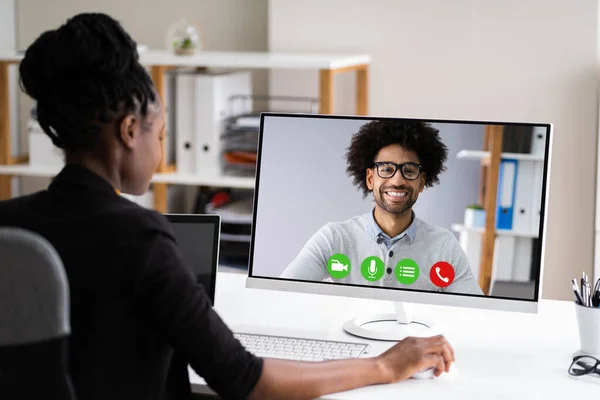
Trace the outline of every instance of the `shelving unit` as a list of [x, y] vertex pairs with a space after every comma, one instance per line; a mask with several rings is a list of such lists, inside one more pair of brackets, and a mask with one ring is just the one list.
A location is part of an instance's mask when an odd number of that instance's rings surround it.
[[[196, 55], [182, 56], [160, 50], [140, 51], [140, 62], [148, 67], [157, 90], [163, 100], [165, 100], [165, 73], [169, 70], [183, 67], [233, 69], [306, 69], [319, 71], [319, 114], [331, 114], [334, 110], [334, 76], [339, 73], [352, 71], [356, 73], [356, 115], [368, 115], [368, 74], [372, 56], [365, 54], [323, 54], [301, 53], [239, 52], [200, 52]], [[29, 165], [28, 155], [24, 154], [15, 157], [11, 155], [11, 143], [9, 97], [9, 66], [20, 62], [24, 54], [12, 51], [0, 51], [0, 200], [11, 198], [11, 177], [19, 176], [54, 177], [59, 170]], [[238, 177], [219, 174], [218, 168], [197, 174], [185, 174], [177, 173], [175, 166], [166, 164], [165, 156], [153, 178], [154, 209], [160, 212], [167, 212], [167, 190], [169, 184], [243, 188], [253, 189], [255, 177]]]
[[[524, 222], [522, 216], [517, 225], [514, 219], [512, 229], [496, 229], [496, 221], [500, 167], [502, 160], [515, 160], [525, 168], [523, 173], [532, 173], [532, 179], [537, 179], [535, 174], [539, 172], [539, 163], [544, 163], [544, 156], [540, 142], [541, 134], [534, 131], [531, 153], [520, 153], [502, 152], [504, 135], [504, 125], [490, 125], [485, 128], [483, 150], [462, 150], [458, 152], [457, 158], [463, 160], [475, 160], [481, 164], [480, 190], [478, 203], [482, 205], [485, 211], [485, 225], [481, 228], [468, 227], [461, 224], [453, 224], [451, 228], [454, 232], [464, 233], [465, 243], [475, 240], [477, 244], [479, 239], [473, 239], [477, 235], [481, 235], [481, 250], [479, 260], [479, 282], [485, 294], [489, 294], [492, 282], [492, 278], [501, 280], [510, 275], [510, 269], [504, 269], [494, 272], [495, 249], [497, 245], [501, 246], [496, 267], [505, 264], [512, 269], [512, 279], [520, 282], [528, 279], [529, 272], [521, 266], [526, 265], [530, 253], [527, 249], [533, 246], [531, 241], [539, 237], [539, 228], [536, 228], [535, 217], [537, 211], [535, 203], [537, 190], [535, 181], [531, 192], [518, 190], [520, 186], [516, 186], [517, 196], [522, 192], [519, 202], [519, 211], [526, 219], [530, 223]], [[502, 257], [513, 259], [509, 266], [506, 262], [501, 262]], [[524, 206], [523, 199], [528, 199], [527, 195], [531, 196], [531, 202]], [[471, 248], [470, 252], [479, 251], [477, 247]], [[496, 243], [497, 238], [501, 239], [501, 243]], [[472, 257], [476, 258], [475, 252]]]
[[[491, 284], [495, 242], [496, 235], [501, 234], [506, 234], [509, 232], [498, 232], [495, 227], [496, 225], [496, 209], [500, 163], [501, 159], [508, 154], [502, 154], [503, 135], [504, 127], [500, 125], [487, 125], [485, 128], [483, 151], [467, 150], [462, 150], [457, 154], [457, 158], [468, 160], [478, 160], [481, 164], [481, 173], [479, 203], [482, 204], [485, 211], [485, 223], [484, 228], [474, 229], [482, 234], [482, 244], [480, 261], [479, 280], [480, 285], [484, 294], [489, 294]], [[460, 225], [453, 225], [452, 229], [458, 229], [460, 232], [464, 228]]]

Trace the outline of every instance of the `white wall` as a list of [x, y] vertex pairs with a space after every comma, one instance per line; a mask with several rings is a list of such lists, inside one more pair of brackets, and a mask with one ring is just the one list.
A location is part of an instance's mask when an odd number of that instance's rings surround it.
[[483, 125], [459, 124], [431, 124], [438, 129], [442, 142], [448, 147], [448, 158], [445, 164], [446, 170], [439, 175], [440, 184], [425, 189], [413, 207], [414, 212], [427, 222], [435, 224], [451, 231], [453, 224], [462, 224], [464, 220], [464, 210], [470, 205], [478, 202], [479, 188], [481, 169], [477, 162], [456, 159], [458, 152], [462, 150], [482, 150], [485, 130]]
[[[205, 50], [265, 51], [268, 44], [267, 15], [267, 0], [168, 0], [126, 0], [55, 0], [51, 1], [29, 0], [18, 0], [18, 35], [20, 48], [24, 49], [44, 30], [56, 28], [70, 17], [81, 12], [104, 12], [119, 20], [137, 42], [155, 48], [165, 48], [167, 29], [175, 22], [184, 17], [198, 26], [202, 31]], [[258, 74], [256, 83], [261, 91], [266, 91], [266, 73]]]
[[[593, 253], [597, 118], [597, 2], [593, 0], [565, 1], [523, 0], [369, 0], [271, 0], [269, 4], [269, 48], [273, 51], [314, 51], [369, 52], [373, 57], [370, 78], [370, 115], [378, 115], [470, 119], [540, 121], [555, 123], [554, 150], [552, 157], [543, 297], [573, 300], [569, 281], [583, 272], [592, 273]], [[270, 73], [270, 89], [272, 93], [317, 96], [317, 73], [279, 71]], [[352, 73], [336, 77], [337, 90], [335, 112], [353, 112], [354, 85]]]
[[[66, 19], [80, 12], [102, 12], [110, 15], [121, 22], [125, 28], [138, 43], [153, 48], [165, 48], [168, 28], [183, 16], [201, 28], [204, 40], [204, 49], [209, 50], [266, 51], [268, 44], [267, 17], [267, 0], [165, 0], [77, 0], [54, 0], [50, 1], [30, 0], [18, 0], [18, 47], [25, 50], [43, 31], [56, 28], [66, 21]], [[267, 71], [255, 71], [253, 84], [258, 95], [267, 93]], [[24, 179], [24, 192], [30, 192], [47, 186], [48, 179]], [[32, 103], [23, 95], [22, 104], [21, 120], [26, 121], [28, 112]], [[21, 132], [23, 146], [27, 146], [26, 133], [22, 127]]]

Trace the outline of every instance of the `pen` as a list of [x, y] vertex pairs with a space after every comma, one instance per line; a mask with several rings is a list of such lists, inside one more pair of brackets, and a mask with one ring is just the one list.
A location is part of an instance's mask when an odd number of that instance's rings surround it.
[[594, 287], [594, 293], [592, 296], [592, 305], [593, 307], [597, 307], [600, 306], [600, 279], [598, 279]]
[[590, 283], [586, 281], [585, 284], [585, 289], [586, 295], [584, 299], [584, 302], [585, 300], [587, 306], [590, 307], [592, 306], [592, 296], [591, 289], [589, 284]]
[[573, 291], [575, 295], [577, 305], [585, 305], [581, 296], [579, 293], [579, 290], [577, 286], [577, 280], [573, 278], [572, 283]]
[[582, 304], [583, 306], [587, 306], [587, 299], [588, 297], [586, 293], [585, 278], [585, 273], [582, 273], [582, 276], [580, 280], [581, 289], [580, 290], [580, 295], [582, 300]]

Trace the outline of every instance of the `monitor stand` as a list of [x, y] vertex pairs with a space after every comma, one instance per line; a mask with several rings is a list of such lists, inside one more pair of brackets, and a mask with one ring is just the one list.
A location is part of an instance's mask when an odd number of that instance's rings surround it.
[[359, 317], [346, 322], [343, 327], [346, 332], [353, 335], [369, 339], [387, 341], [399, 341], [409, 336], [422, 337], [431, 337], [442, 333], [439, 327], [429, 320], [421, 318], [415, 317], [412, 305], [400, 302], [394, 302], [395, 313], [372, 315], [371, 316]]

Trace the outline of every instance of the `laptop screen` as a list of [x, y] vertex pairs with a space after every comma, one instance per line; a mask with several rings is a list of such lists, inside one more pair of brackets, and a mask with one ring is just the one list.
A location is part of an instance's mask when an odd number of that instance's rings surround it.
[[216, 215], [190, 214], [165, 214], [165, 216], [170, 222], [177, 242], [189, 267], [191, 268], [197, 280], [205, 289], [210, 298], [212, 304], [214, 305], [215, 284], [218, 261], [218, 255], [220, 232], [220, 217]]

